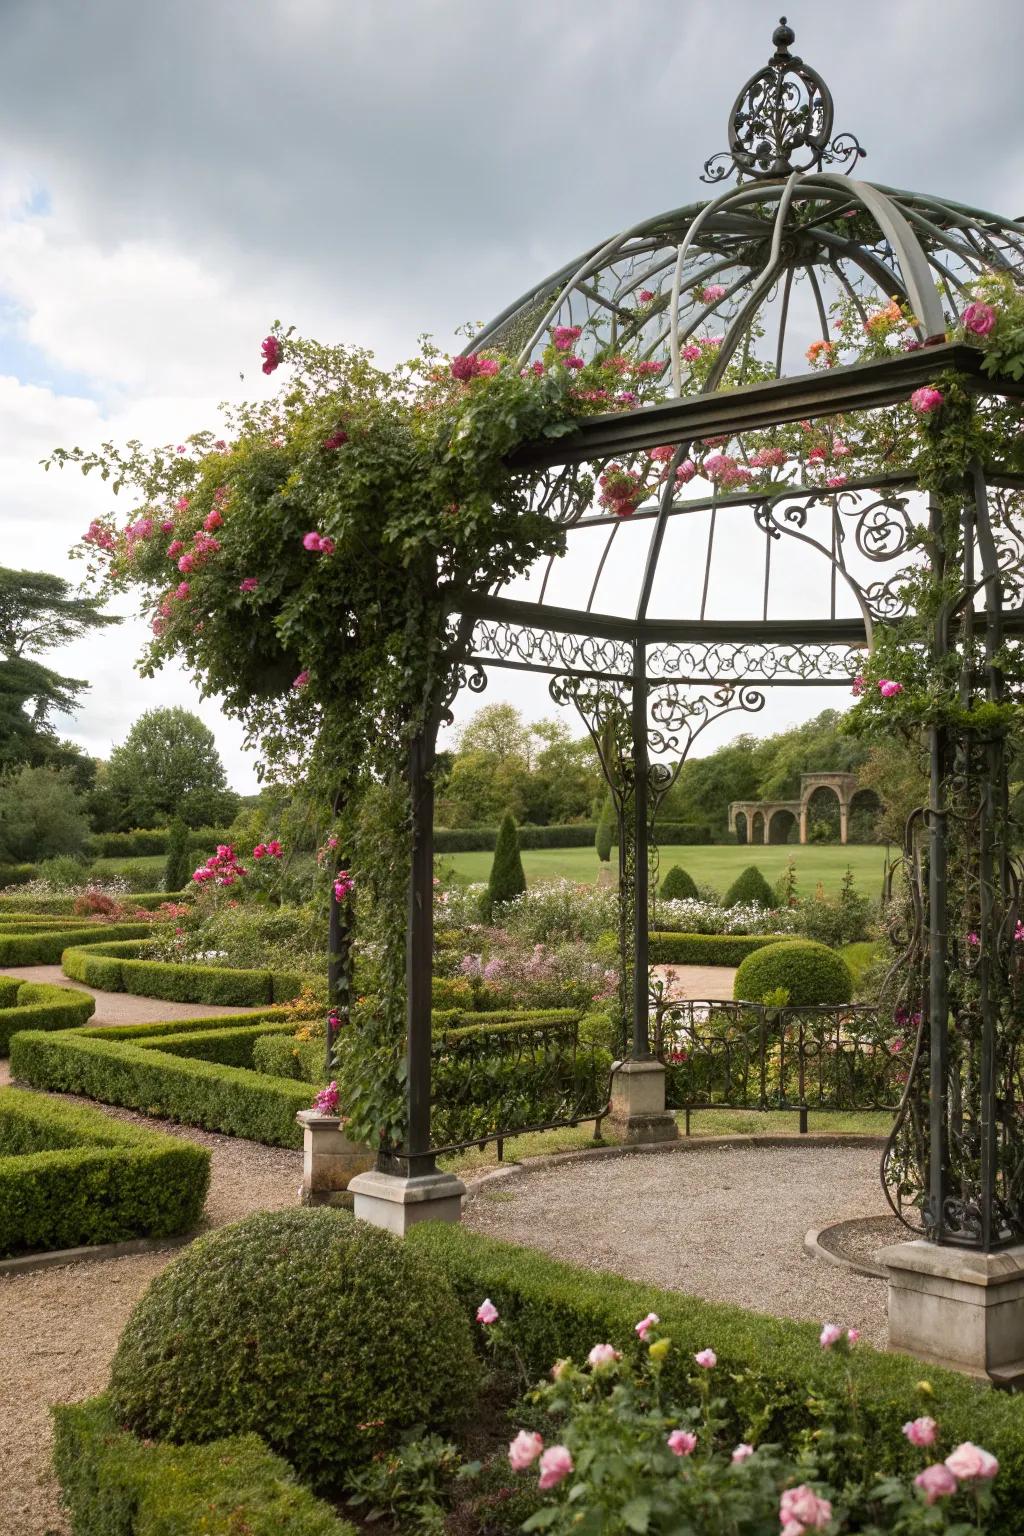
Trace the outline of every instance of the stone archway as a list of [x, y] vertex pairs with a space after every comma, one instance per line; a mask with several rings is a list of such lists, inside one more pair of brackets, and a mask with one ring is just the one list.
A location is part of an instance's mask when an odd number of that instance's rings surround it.
[[734, 831], [738, 844], [746, 844], [749, 840], [748, 814], [743, 810], [737, 809], [733, 812], [730, 830]]
[[780, 806], [768, 812], [768, 835], [766, 840], [769, 844], [778, 845], [785, 844], [793, 840], [793, 835], [799, 825], [798, 812], [789, 806]]
[[881, 841], [878, 825], [884, 807], [881, 799], [875, 790], [868, 788], [860, 788], [850, 797], [848, 833], [849, 841], [853, 843], [866, 844], [876, 843]]
[[[800, 811], [800, 842], [805, 845], [809, 840], [809, 831], [812, 820], [812, 804], [822, 791], [831, 792], [838, 803], [839, 819], [839, 842], [843, 845], [847, 844], [850, 803], [858, 788], [858, 782], [855, 774], [843, 772], [827, 773], [802, 773], [801, 778]], [[823, 804], [820, 797], [817, 804]]]
[[763, 845], [767, 840], [765, 833], [766, 829], [765, 813], [759, 807], [753, 813], [750, 819], [750, 836], [749, 841], [757, 845]]

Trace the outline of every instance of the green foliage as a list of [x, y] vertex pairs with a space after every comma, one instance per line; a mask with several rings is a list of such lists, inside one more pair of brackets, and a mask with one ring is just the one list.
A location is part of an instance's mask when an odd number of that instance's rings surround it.
[[[89, 851], [94, 857], [108, 859], [154, 856], [168, 853], [170, 827], [148, 828], [136, 828], [126, 831], [108, 831], [94, 834], [89, 843]], [[208, 827], [190, 828], [186, 825], [188, 849], [192, 852], [210, 854], [218, 844], [231, 842], [233, 832], [225, 827]]]
[[779, 943], [778, 935], [693, 934], [652, 931], [649, 935], [649, 956], [651, 964], [739, 966], [746, 957], [763, 948]]
[[[859, 1345], [842, 1362], [850, 1390], [837, 1387], [837, 1360], [819, 1347], [819, 1325], [774, 1318], [555, 1261], [531, 1250], [492, 1240], [460, 1226], [426, 1222], [414, 1228], [404, 1241], [443, 1267], [469, 1317], [486, 1295], [500, 1311], [503, 1345], [514, 1352], [529, 1380], [547, 1377], [554, 1361], [569, 1357], [581, 1362], [596, 1341], [607, 1341], [626, 1352], [636, 1349], [634, 1325], [653, 1310], [672, 1345], [659, 1370], [663, 1392], [680, 1398], [691, 1394], [695, 1352], [711, 1346], [719, 1359], [713, 1378], [716, 1397], [721, 1397], [721, 1432], [732, 1445], [742, 1440], [779, 1445], [788, 1456], [824, 1437], [842, 1436], [844, 1475], [871, 1478], [897, 1473], [906, 1478], [921, 1470], [921, 1456], [902, 1435], [902, 1424], [920, 1414], [932, 1414], [941, 1424], [944, 1443], [972, 1439], [999, 1457], [1000, 1473], [993, 1486], [996, 1503], [989, 1529], [1003, 1536], [1023, 1536], [1024, 1510], [1018, 1491], [1024, 1484], [1024, 1422], [1016, 1399], [957, 1373]], [[917, 1385], [925, 1375], [933, 1391], [923, 1396]]]
[[773, 908], [775, 904], [774, 893], [761, 871], [756, 865], [750, 865], [735, 879], [723, 898], [722, 905], [728, 907], [755, 904], [767, 909]]
[[[210, 1130], [286, 1147], [300, 1147], [302, 1136], [294, 1115], [309, 1106], [310, 1096], [306, 1085], [249, 1070], [159, 1049], [162, 1032], [159, 1025], [153, 1025], [154, 1039], [134, 1032], [126, 1039], [121, 1031], [65, 1031], [54, 1033], [21, 1030], [13, 1036], [10, 1049], [12, 1075], [36, 1088], [82, 1094], [103, 1103], [114, 1104]], [[187, 1020], [181, 1033], [198, 1032], [197, 1025], [248, 1027], [251, 1019], [223, 1016], [218, 1020]]]
[[[7, 929], [0, 918], [0, 966], [21, 966], [55, 964], [61, 960], [63, 951], [69, 946], [82, 946], [105, 945], [114, 933], [126, 940], [140, 940], [151, 932], [151, 925], [126, 923], [94, 925], [82, 924], [55, 929], [41, 925], [37, 928], [30, 924], [18, 925], [17, 929]], [[66, 971], [72, 979], [85, 980], [85, 976]]]
[[45, 983], [21, 983], [14, 981], [12, 996], [5, 987], [0, 994], [0, 1058], [8, 1053], [11, 1036], [20, 1029], [59, 1030], [84, 1025], [95, 1011], [95, 998], [76, 989]]
[[850, 1001], [853, 991], [853, 977], [843, 958], [825, 945], [802, 939], [788, 939], [767, 946], [748, 956], [739, 966], [734, 982], [733, 996], [737, 1000], [753, 1002], [771, 1001], [771, 995], [785, 990], [789, 1006], [839, 1005]]
[[603, 862], [609, 862], [617, 825], [614, 806], [609, 793], [603, 802], [600, 820], [596, 829], [595, 846], [599, 859]]
[[365, 1462], [415, 1424], [437, 1432], [455, 1428], [472, 1410], [478, 1377], [469, 1325], [442, 1273], [407, 1244], [340, 1211], [307, 1209], [258, 1214], [196, 1241], [158, 1275], [128, 1320], [111, 1367], [112, 1407], [119, 1423], [147, 1438], [203, 1442], [235, 1431], [255, 1430], [316, 1486], [336, 1486], [347, 1470]]
[[[0, 930], [5, 926], [2, 920], [5, 916], [74, 916], [78, 895], [45, 896], [23, 893], [11, 893], [6, 895], [0, 895]], [[130, 898], [131, 909], [143, 908], [149, 910], [156, 910], [168, 901], [168, 894], [162, 891], [133, 893]], [[179, 901], [192, 899], [190, 894], [184, 897], [179, 897]]]
[[[148, 946], [137, 942], [98, 943], [81, 950], [80, 933], [64, 936], [64, 945], [71, 945], [61, 959], [67, 976], [104, 990], [121, 991], [179, 1002], [194, 1002], [235, 1006], [252, 1006], [287, 1001], [299, 995], [304, 979], [296, 974], [151, 960], [141, 956]], [[148, 934], [151, 930], [143, 927], [132, 929], [132, 935]], [[118, 932], [128, 937], [130, 925], [119, 925]], [[0, 935], [0, 956], [5, 942], [13, 943]]]
[[56, 855], [81, 854], [87, 842], [89, 826], [84, 799], [69, 770], [45, 766], [24, 766], [0, 782], [0, 859], [11, 862], [45, 859]]
[[663, 900], [699, 900], [699, 893], [697, 885], [690, 875], [680, 865], [673, 865], [669, 870], [662, 883], [660, 894]]
[[502, 903], [514, 900], [526, 890], [526, 882], [521, 860], [517, 827], [512, 812], [507, 810], [499, 827], [494, 857], [487, 890], [487, 904], [491, 911]]
[[193, 866], [190, 857], [189, 827], [183, 818], [177, 816], [171, 823], [168, 833], [167, 846], [167, 860], [164, 877], [164, 886], [167, 892], [179, 892], [187, 886]]
[[357, 1536], [353, 1527], [298, 1482], [292, 1469], [254, 1434], [238, 1434], [200, 1446], [175, 1446], [141, 1441], [119, 1426], [106, 1396], [55, 1408], [54, 1465], [77, 1536], [235, 1536]]
[[0, 1090], [0, 1256], [118, 1241], [137, 1236], [168, 1236], [192, 1229], [201, 1214], [209, 1179], [210, 1152], [187, 1141], [116, 1121], [97, 1111], [56, 1102], [45, 1095], [5, 1087]]
[[121, 828], [157, 826], [174, 815], [194, 828], [230, 822], [238, 806], [238, 797], [227, 786], [226, 777], [213, 732], [194, 714], [180, 707], [148, 710], [135, 722], [124, 742], [111, 751], [107, 773], [107, 788], [116, 807]]

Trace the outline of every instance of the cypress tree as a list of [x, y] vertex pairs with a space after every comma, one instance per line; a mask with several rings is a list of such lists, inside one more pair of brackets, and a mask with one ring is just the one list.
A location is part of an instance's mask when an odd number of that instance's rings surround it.
[[610, 794], [605, 798], [596, 831], [595, 840], [595, 846], [599, 860], [603, 862], [609, 862], [616, 828], [616, 820], [612, 800]]
[[164, 889], [168, 892], [179, 892], [187, 886], [191, 870], [190, 865], [189, 830], [183, 818], [177, 817], [171, 823], [168, 836], [167, 855], [164, 877]]
[[507, 810], [499, 827], [487, 893], [487, 903], [492, 912], [495, 905], [511, 900], [526, 891], [526, 882], [520, 854], [518, 830], [511, 810]]

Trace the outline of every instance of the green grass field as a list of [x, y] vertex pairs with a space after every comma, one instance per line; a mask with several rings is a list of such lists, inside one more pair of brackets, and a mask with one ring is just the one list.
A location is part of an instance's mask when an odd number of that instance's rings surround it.
[[[740, 872], [751, 863], [757, 865], [772, 884], [781, 876], [790, 853], [795, 857], [799, 894], [811, 896], [820, 880], [827, 894], [837, 892], [848, 865], [852, 868], [858, 889], [873, 899], [880, 893], [884, 862], [884, 848], [877, 845], [832, 846], [818, 845], [744, 846], [669, 846], [659, 849], [659, 867], [661, 878], [673, 864], [679, 864], [700, 884], [708, 884], [722, 895]], [[596, 881], [600, 865], [594, 850], [588, 848], [523, 850], [522, 860], [528, 884], [560, 878], [589, 883]], [[494, 855], [486, 851], [443, 855], [442, 865], [453, 869], [459, 878], [469, 882], [487, 880]]]

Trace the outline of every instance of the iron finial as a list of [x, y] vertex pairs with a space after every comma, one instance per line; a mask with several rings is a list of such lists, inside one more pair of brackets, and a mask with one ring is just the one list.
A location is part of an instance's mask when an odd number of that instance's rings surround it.
[[786, 16], [781, 16], [780, 24], [775, 30], [772, 36], [772, 41], [776, 49], [776, 61], [788, 55], [788, 50], [795, 41], [795, 31], [788, 25]]

